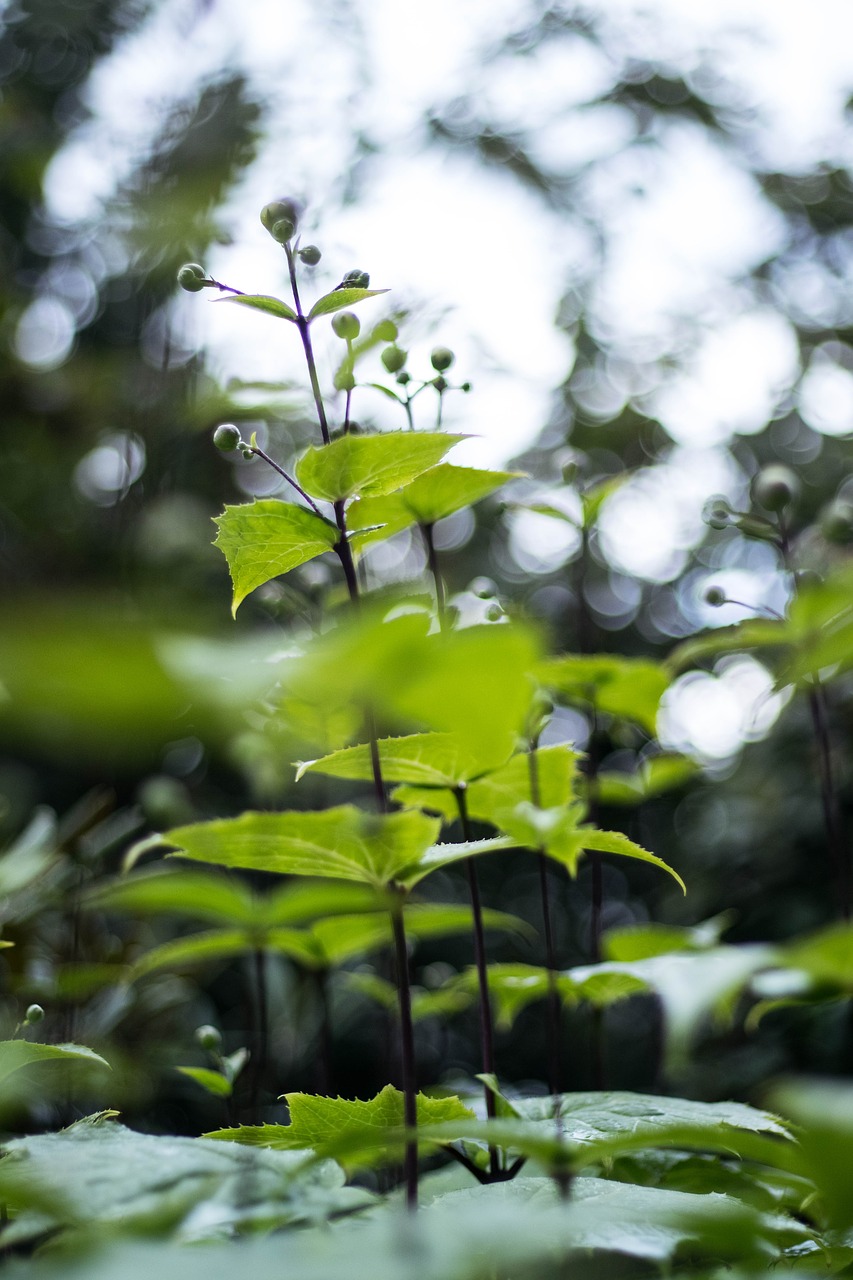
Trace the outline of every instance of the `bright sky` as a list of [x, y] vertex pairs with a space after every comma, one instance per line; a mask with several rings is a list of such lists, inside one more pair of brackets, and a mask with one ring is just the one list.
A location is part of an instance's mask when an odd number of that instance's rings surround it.
[[[722, 447], [732, 434], [759, 431], [800, 376], [796, 343], [786, 321], [742, 291], [740, 277], [782, 243], [783, 227], [735, 158], [700, 130], [675, 123], [651, 159], [640, 147], [622, 155], [627, 118], [613, 107], [569, 114], [609, 85], [609, 56], [577, 37], [554, 42], [539, 54], [484, 63], [483, 50], [529, 13], [520, 0], [415, 1], [253, 0], [250, 5], [164, 0], [146, 26], [101, 65], [88, 90], [94, 117], [54, 162], [48, 176], [48, 201], [69, 220], [92, 211], [139, 154], [178, 85], [244, 66], [269, 98], [271, 127], [262, 154], [225, 210], [234, 243], [213, 253], [205, 264], [214, 275], [246, 291], [283, 292], [283, 258], [256, 218], [265, 201], [287, 193], [308, 198], [304, 240], [318, 242], [325, 256], [316, 274], [318, 292], [334, 286], [345, 268], [363, 266], [397, 304], [414, 308], [411, 367], [428, 373], [428, 351], [437, 341], [456, 349], [455, 374], [474, 383], [474, 394], [450, 402], [447, 425], [476, 435], [455, 452], [455, 462], [500, 465], [533, 441], [548, 420], [553, 390], [567, 376], [573, 357], [570, 340], [552, 325], [567, 284], [584, 278], [595, 244], [501, 173], [424, 146], [424, 114], [468, 92], [498, 124], [535, 129], [535, 155], [560, 172], [594, 161], [578, 196], [608, 237], [609, 255], [594, 294], [591, 321], [631, 358], [687, 353], [682, 368], [661, 387], [593, 386], [589, 406], [607, 416], [630, 394], [643, 394], [676, 442], [668, 464], [626, 486], [606, 511], [601, 535], [613, 564], [625, 575], [666, 582], [679, 574], [701, 533], [701, 505], [712, 492], [736, 494], [743, 483]], [[701, 50], [717, 51], [728, 79], [740, 85], [757, 111], [750, 143], [767, 165], [796, 170], [820, 157], [853, 164], [853, 142], [841, 109], [853, 89], [853, 4], [846, 0], [745, 0], [599, 0], [598, 6], [620, 47], [702, 76]], [[202, 343], [222, 375], [270, 380], [303, 375], [295, 332], [289, 350], [270, 319], [185, 294], [175, 301], [189, 344]], [[853, 377], [827, 357], [817, 357], [798, 394], [805, 419], [820, 432], [851, 434]], [[69, 350], [74, 329], [61, 305], [44, 298], [23, 320], [18, 350], [46, 363]], [[380, 145], [356, 202], [341, 210], [338, 196], [353, 129]], [[366, 391], [361, 411], [392, 427], [391, 406]], [[319, 353], [327, 377], [341, 346], [329, 334]], [[520, 527], [516, 539], [535, 560], [536, 529]], [[384, 300], [363, 305], [363, 321], [381, 317]], [[804, 297], [821, 288], [805, 268]], [[694, 626], [710, 622], [693, 601]], [[739, 690], [757, 686], [738, 673]]]

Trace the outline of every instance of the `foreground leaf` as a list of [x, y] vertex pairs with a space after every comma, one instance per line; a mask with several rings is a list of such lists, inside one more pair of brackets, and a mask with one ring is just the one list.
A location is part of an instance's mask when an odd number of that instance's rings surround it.
[[66, 1062], [81, 1061], [109, 1068], [109, 1062], [89, 1048], [84, 1046], [73, 1044], [50, 1045], [19, 1040], [0, 1041], [0, 1085], [13, 1074], [26, 1067], [45, 1062], [62, 1061]]
[[296, 476], [303, 488], [314, 497], [333, 502], [360, 496], [377, 496], [391, 493], [433, 465], [465, 436], [438, 433], [418, 434], [407, 431], [368, 436], [348, 434], [323, 447], [310, 447], [297, 463]]
[[365, 299], [383, 294], [390, 290], [386, 289], [347, 288], [334, 290], [317, 300], [311, 308], [307, 318], [309, 322], [321, 316], [331, 314], [342, 309], [350, 307]]
[[219, 531], [214, 543], [226, 556], [233, 585], [232, 615], [236, 615], [240, 603], [256, 588], [333, 548], [338, 541], [339, 533], [335, 526], [306, 508], [272, 499], [225, 507], [223, 515], [214, 519]]
[[293, 321], [297, 319], [296, 312], [287, 304], [276, 297], [269, 295], [231, 294], [212, 298], [211, 301], [230, 303], [260, 311], [273, 317]]

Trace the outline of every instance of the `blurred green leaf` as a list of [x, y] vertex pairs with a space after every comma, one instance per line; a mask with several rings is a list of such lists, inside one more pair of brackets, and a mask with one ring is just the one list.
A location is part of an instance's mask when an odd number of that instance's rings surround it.
[[698, 765], [687, 757], [659, 754], [645, 760], [636, 774], [620, 773], [603, 770], [597, 773], [593, 784], [595, 795], [601, 805], [630, 805], [639, 804], [683, 785], [698, 774]]
[[230, 1097], [233, 1091], [231, 1082], [219, 1072], [206, 1068], [179, 1066], [176, 1070], [196, 1082], [207, 1092], [215, 1096], [224, 1097]]
[[102, 1057], [87, 1047], [75, 1044], [48, 1044], [34, 1043], [22, 1040], [9, 1040], [0, 1042], [0, 1086], [4, 1083], [10, 1076], [24, 1068], [40, 1063], [60, 1061], [64, 1062], [81, 1061], [109, 1068], [109, 1063]]
[[314, 497], [332, 502], [349, 499], [357, 495], [373, 497], [392, 493], [432, 466], [465, 436], [437, 433], [396, 432], [370, 436], [346, 434], [324, 447], [310, 447], [297, 463], [296, 476], [303, 488]]
[[664, 667], [651, 661], [604, 654], [591, 655], [570, 655], [549, 659], [541, 664], [538, 674], [543, 684], [559, 698], [583, 707], [593, 707], [596, 711], [638, 723], [651, 736], [655, 736], [657, 714], [661, 698], [670, 683], [670, 676]]
[[[454, 789], [468, 782], [494, 765], [492, 758], [478, 758], [459, 737], [451, 734], [432, 732], [380, 739], [376, 743], [384, 780], [391, 783], [410, 783], [422, 786]], [[372, 780], [373, 774], [371, 746], [364, 744], [343, 749], [317, 760], [297, 763], [297, 781], [309, 771], [340, 778]]]

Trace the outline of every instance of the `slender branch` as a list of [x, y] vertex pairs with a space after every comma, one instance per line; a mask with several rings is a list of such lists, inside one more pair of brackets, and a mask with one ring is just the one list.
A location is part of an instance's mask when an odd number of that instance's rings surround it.
[[[404, 1100], [404, 1121], [406, 1129], [415, 1134], [417, 1126], [417, 1111], [414, 1038], [412, 1016], [408, 953], [404, 920], [404, 891], [398, 890], [391, 911], [391, 920], [394, 940], [400, 1021], [402, 1079]], [[417, 1209], [418, 1195], [418, 1146], [416, 1137], [406, 1141], [404, 1160], [407, 1206], [411, 1211]]]
[[268, 1055], [268, 1007], [265, 954], [259, 947], [252, 954], [254, 1008], [253, 1051], [251, 1057], [250, 1109], [253, 1123], [260, 1124], [259, 1104], [260, 1086]]
[[284, 246], [287, 257], [292, 293], [297, 317], [296, 321], [304, 351], [314, 400], [324, 444], [330, 444], [330, 435], [317, 373], [310, 333], [310, 325], [302, 310], [299, 294], [293, 251], [289, 242]]
[[[479, 995], [481, 1054], [483, 1072], [494, 1076], [494, 1054], [492, 1016], [482, 914], [478, 880], [474, 860], [469, 858], [466, 862], [473, 921], [473, 936]], [[464, 840], [469, 842], [472, 838], [464, 785], [460, 785], [453, 790]], [[496, 1181], [500, 1171], [499, 1153], [496, 1147], [489, 1145], [490, 1177]], [[496, 1118], [496, 1103], [493, 1091], [488, 1085], [484, 1085], [486, 1112], [489, 1119]]]
[[251, 452], [258, 456], [275, 470], [307, 503], [318, 516], [325, 519], [316, 504], [296, 480], [292, 477], [263, 450], [255, 445], [250, 445]]
[[209, 277], [208, 280], [209, 285], [215, 286], [220, 292], [227, 292], [239, 296], [246, 296], [244, 291], [234, 288]]
[[[555, 1101], [555, 1113], [559, 1130], [562, 1130], [560, 1111], [560, 1083], [561, 1073], [560, 1040], [561, 1010], [556, 978], [558, 969], [555, 943], [553, 933], [549, 886], [549, 870], [547, 857], [541, 849], [538, 853], [538, 865], [548, 979], [548, 1065], [549, 1087]], [[538, 760], [538, 738], [533, 738], [530, 744], [528, 755], [531, 801], [536, 808], [541, 808], [541, 793]]]
[[437, 616], [441, 632], [447, 631], [446, 599], [444, 586], [439, 568], [433, 533], [433, 522], [419, 524], [427, 553], [428, 563], [434, 583]]

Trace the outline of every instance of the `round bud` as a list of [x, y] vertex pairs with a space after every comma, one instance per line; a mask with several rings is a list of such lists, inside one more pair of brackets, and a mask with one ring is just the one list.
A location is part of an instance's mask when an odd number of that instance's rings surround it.
[[241, 437], [239, 429], [233, 424], [222, 424], [214, 430], [213, 440], [215, 447], [221, 451], [226, 452], [231, 452], [236, 450], [241, 444]]
[[731, 522], [733, 512], [725, 497], [715, 496], [708, 499], [704, 509], [704, 518], [707, 524], [713, 529], [720, 530], [727, 528]]
[[352, 312], [344, 311], [335, 314], [332, 320], [332, 327], [337, 337], [351, 341], [358, 337], [361, 328], [359, 318]]
[[724, 591], [719, 586], [711, 586], [704, 592], [704, 599], [707, 604], [713, 607], [720, 607], [728, 601]]
[[493, 602], [488, 605], [485, 614], [485, 619], [489, 622], [498, 622], [503, 616], [503, 610], [499, 603]]
[[404, 386], [408, 384], [411, 380], [411, 375], [405, 371], [398, 373], [395, 380], [399, 385]]
[[766, 510], [779, 513], [797, 499], [800, 489], [800, 483], [796, 475], [789, 468], [779, 464], [772, 464], [760, 469], [752, 483], [752, 496], [755, 502]]
[[196, 292], [201, 290], [205, 287], [206, 273], [203, 267], [197, 263], [186, 263], [180, 267], [177, 273], [177, 280], [181, 288], [190, 292]]
[[369, 273], [360, 269], [352, 269], [344, 274], [340, 283], [337, 289], [348, 289], [353, 288], [368, 289], [370, 278]]
[[398, 327], [391, 319], [386, 319], [379, 322], [375, 327], [373, 333], [377, 340], [391, 343], [395, 342], [398, 335]]
[[26, 1011], [24, 1021], [28, 1025], [34, 1025], [43, 1021], [45, 1017], [45, 1012], [42, 1006], [34, 1003], [29, 1006]]
[[838, 545], [848, 545], [853, 543], [853, 503], [846, 499], [837, 497], [823, 509], [820, 518], [820, 531], [826, 541]]
[[490, 599], [497, 595], [497, 586], [494, 580], [486, 576], [478, 576], [471, 581], [468, 588], [474, 595], [482, 599]]
[[438, 372], [444, 372], [451, 367], [455, 359], [454, 353], [448, 348], [440, 346], [434, 348], [431, 353], [431, 363], [434, 369]]
[[461, 385], [460, 390], [465, 393], [469, 393], [472, 388], [471, 383], [466, 381]]
[[222, 1038], [221, 1034], [217, 1028], [208, 1024], [197, 1027], [195, 1034], [196, 1041], [201, 1048], [213, 1052], [217, 1052], [221, 1049], [222, 1043]]
[[267, 231], [280, 243], [284, 244], [295, 234], [302, 211], [302, 205], [297, 201], [287, 196], [273, 201], [264, 206], [260, 215], [261, 222]]
[[318, 264], [321, 259], [321, 252], [318, 247], [312, 244], [304, 247], [298, 250], [298, 255], [302, 262], [309, 266], [314, 266]]
[[444, 393], [447, 390], [448, 384], [446, 380], [443, 376], [439, 376], [434, 379], [432, 384], [440, 394]]
[[243, 458], [248, 461], [254, 457], [254, 452], [251, 446], [244, 446], [241, 450]]
[[391, 373], [395, 373], [402, 370], [407, 360], [407, 352], [394, 345], [388, 347], [382, 352], [381, 357], [382, 362], [387, 371]]

